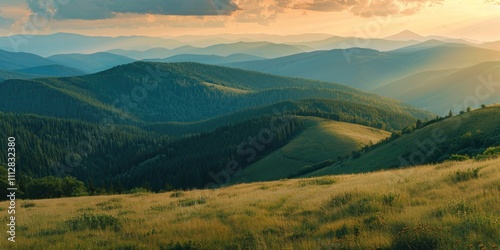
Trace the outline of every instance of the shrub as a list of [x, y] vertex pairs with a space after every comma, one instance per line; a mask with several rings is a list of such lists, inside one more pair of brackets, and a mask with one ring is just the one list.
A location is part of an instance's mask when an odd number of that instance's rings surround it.
[[469, 169], [465, 171], [456, 171], [452, 174], [451, 174], [450, 178], [453, 183], [461, 182], [466, 181], [472, 179], [478, 178], [479, 176], [479, 172], [480, 168], [476, 168], [474, 169]]
[[76, 217], [74, 217], [66, 221], [66, 225], [68, 226], [70, 230], [75, 231], [79, 231], [87, 229], [96, 230], [102, 230], [111, 229], [118, 232], [121, 228], [121, 224], [117, 218], [113, 216], [105, 214], [96, 214], [98, 215], [90, 214], [83, 214]]
[[348, 207], [345, 210], [346, 213], [353, 216], [357, 216], [365, 214], [374, 213], [379, 212], [379, 207], [377, 207], [371, 202], [374, 201], [370, 198], [366, 197], [359, 200], [350, 203]]
[[30, 202], [26, 202], [22, 204], [21, 205], [22, 208], [26, 208], [35, 207], [35, 203]]
[[78, 180], [74, 177], [69, 177], [59, 178], [52, 176], [42, 178], [38, 179], [34, 179], [27, 183], [26, 190], [25, 194], [27, 198], [35, 199], [52, 198], [67, 197], [82, 196], [88, 194], [84, 183]]
[[355, 195], [353, 193], [347, 192], [349, 193], [345, 193], [331, 197], [324, 205], [324, 208], [330, 208], [339, 207], [347, 204], [352, 201]]
[[176, 191], [175, 193], [174, 191], [171, 195], [170, 193], [170, 197], [175, 198], [184, 196], [184, 193], [180, 191]]
[[184, 199], [179, 201], [179, 205], [182, 207], [195, 206], [193, 205], [201, 204], [205, 204], [206, 202], [206, 198], [204, 197], [198, 197], [200, 198], [192, 199]]
[[496, 155], [500, 154], [500, 146], [496, 146], [498, 147], [490, 147], [485, 150], [483, 154], [486, 155]]
[[303, 187], [309, 185], [331, 185], [335, 183], [336, 182], [334, 179], [326, 177], [322, 177], [324, 178], [317, 178], [310, 180], [306, 181], [302, 181], [300, 182], [300, 186]]
[[201, 249], [198, 245], [191, 241], [190, 241], [182, 243], [180, 242], [173, 243], [175, 242], [170, 242], [169, 244], [160, 247], [160, 250], [192, 250]]
[[347, 236], [349, 233], [349, 232], [348, 228], [346, 224], [343, 224], [342, 226], [335, 231], [335, 234], [338, 239], [341, 239], [347, 237]]
[[470, 159], [470, 157], [466, 155], [464, 155], [452, 154], [449, 158], [450, 161], [465, 161]]
[[385, 205], [389, 206], [393, 206], [394, 205], [396, 200], [399, 196], [398, 194], [388, 193], [390, 194], [384, 195], [382, 197], [382, 201]]
[[392, 244], [391, 249], [416, 249], [429, 250], [438, 249], [441, 238], [440, 231], [435, 228], [427, 225], [420, 225], [414, 228], [406, 227], [396, 235], [394, 239]]
[[151, 191], [149, 189], [141, 187], [137, 187], [133, 188], [126, 193], [133, 194], [138, 194], [138, 193], [142, 194], [147, 193], [151, 193]]

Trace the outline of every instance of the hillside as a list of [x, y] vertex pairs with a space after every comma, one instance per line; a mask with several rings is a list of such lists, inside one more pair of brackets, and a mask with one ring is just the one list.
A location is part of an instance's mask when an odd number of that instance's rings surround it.
[[108, 69], [119, 65], [126, 64], [136, 61], [135, 60], [127, 57], [103, 52], [91, 54], [62, 54], [54, 55], [47, 58], [59, 64], [74, 68], [82, 71], [88, 73], [94, 73]]
[[36, 67], [20, 69], [16, 70], [16, 72], [28, 74], [37, 75], [40, 77], [44, 76], [45, 77], [49, 76], [58, 77], [65, 77], [83, 75], [86, 73], [82, 71], [75, 68], [68, 67], [60, 65], [43, 65], [45, 66], [40, 66]]
[[338, 82], [365, 90], [372, 90], [384, 84], [422, 71], [433, 70], [439, 70], [470, 66], [487, 61], [495, 61], [500, 60], [500, 51], [484, 49], [462, 44], [452, 44], [435, 41], [427, 41], [423, 43], [391, 51], [382, 52], [369, 49], [353, 48], [344, 50], [340, 49], [303, 53], [272, 59], [226, 64], [227, 66], [287, 76], [300, 77], [325, 81]]
[[50, 60], [34, 54], [19, 52], [11, 52], [0, 49], [0, 70], [6, 70], [10, 71], [15, 70], [33, 67], [51, 65], [55, 62]]
[[226, 56], [210, 55], [186, 54], [182, 54], [169, 57], [162, 59], [147, 59], [144, 61], [159, 62], [195, 62], [207, 64], [223, 64], [228, 63], [248, 61], [260, 60], [265, 58], [250, 55], [246, 54], [238, 53], [240, 54], [234, 54]]
[[10, 71], [0, 70], [0, 82], [11, 79], [31, 79], [39, 77], [42, 77], [28, 74], [21, 73], [13, 71]]
[[311, 49], [304, 51], [323, 50], [341, 49], [356, 48], [361, 48], [377, 50], [382, 51], [387, 51], [409, 46], [420, 42], [412, 40], [396, 41], [387, 39], [373, 38], [365, 38], [361, 39], [356, 37], [346, 37], [334, 36], [324, 39], [315, 41], [303, 42], [289, 43], [295, 45], [301, 45], [306, 46]]
[[193, 122], [166, 122], [150, 123], [140, 126], [146, 130], [168, 135], [173, 136], [180, 136], [204, 132], [210, 132], [220, 126], [227, 125], [243, 121], [252, 118], [259, 117], [265, 115], [293, 115], [319, 117], [331, 120], [357, 124], [391, 131], [394, 130], [400, 130], [415, 123], [417, 117], [422, 119], [433, 118], [432, 114], [423, 113], [419, 110], [408, 107], [401, 108], [388, 102], [384, 105], [359, 103], [358, 101], [339, 100], [331, 99], [303, 99], [295, 101], [286, 101], [266, 106], [251, 108], [210, 119]]
[[[350, 175], [246, 184], [213, 190], [177, 191], [157, 194], [143, 193], [109, 196], [100, 196], [43, 200], [18, 200], [17, 212], [22, 215], [16, 221], [18, 241], [10, 249], [25, 249], [33, 246], [50, 244], [53, 248], [64, 249], [86, 248], [94, 249], [103, 247], [117, 249], [308, 249], [406, 249], [410, 246], [417, 249], [494, 249], [499, 245], [500, 233], [498, 225], [500, 210], [491, 208], [500, 207], [500, 185], [499, 158], [480, 162], [468, 161], [460, 163], [452, 162], [408, 169], [387, 171], [358, 175]], [[8, 222], [8, 213], [1, 213], [0, 218]], [[473, 169], [479, 169], [476, 176], [467, 174]], [[8, 202], [1, 202], [0, 207], [8, 207]], [[455, 176], [470, 176], [461, 179]]]
[[324, 119], [309, 117], [304, 117], [305, 129], [284, 146], [244, 169], [241, 174], [237, 175], [232, 182], [239, 183], [261, 181], [276, 180], [288, 177], [306, 170], [313, 165], [329, 160], [337, 161], [337, 159], [349, 154], [353, 151], [359, 150], [364, 146], [371, 145], [380, 141], [390, 136], [389, 132], [373, 128], [357, 125], [350, 123], [338, 122]]
[[[404, 78], [385, 84], [380, 87], [373, 90], [373, 92], [401, 100], [414, 106], [426, 109], [439, 114], [444, 114], [451, 109], [456, 113], [467, 108], [467, 106], [478, 109], [480, 104], [489, 103], [500, 103], [500, 96], [495, 94], [498, 89], [498, 84], [496, 84], [496, 79], [500, 79], [500, 61], [494, 62], [485, 62], [470, 67], [435, 71], [426, 71], [414, 74]], [[454, 106], [460, 105], [460, 111]], [[472, 93], [473, 100], [469, 100], [469, 99]]]
[[116, 37], [94, 36], [88, 36], [70, 33], [56, 33], [48, 35], [31, 35], [27, 40], [25, 35], [16, 35], [9, 37], [0, 37], [0, 49], [11, 50], [13, 46], [12, 41], [20, 41], [16, 49], [23, 52], [34, 53], [46, 57], [58, 54], [78, 53], [82, 53], [86, 54], [115, 49], [135, 50], [140, 49], [147, 49], [159, 47], [176, 48], [185, 44], [172, 39], [165, 39], [156, 37], [136, 36], [122, 36]]
[[452, 154], [474, 156], [484, 152], [489, 147], [500, 145], [500, 127], [498, 127], [500, 120], [500, 106], [490, 106], [436, 122], [407, 134], [389, 142], [376, 146], [356, 159], [352, 159], [341, 164], [325, 168], [314, 173], [313, 175], [368, 172], [382, 169], [402, 167], [410, 165], [418, 165], [431, 162], [440, 162], [449, 159]]
[[[64, 118], [76, 118], [89, 121], [98, 121], [106, 117], [112, 117], [118, 123], [145, 122], [193, 122], [217, 117], [255, 107], [269, 105], [285, 101], [317, 98], [341, 100], [379, 107], [387, 107], [386, 111], [397, 112], [402, 116], [413, 116], [422, 119], [433, 115], [403, 104], [395, 100], [360, 91], [343, 85], [304, 79], [283, 77], [223, 67], [191, 63], [156, 63], [136, 62], [91, 75], [63, 78], [47, 78], [30, 81], [10, 80], [0, 84], [0, 96], [5, 102], [0, 103], [0, 112], [33, 113]], [[134, 89], [141, 92], [132, 93]]]
[[[266, 136], [264, 149], [260, 148], [256, 160], [287, 143], [287, 141], [303, 129], [303, 122], [299, 118], [289, 115], [264, 115], [233, 124], [218, 127], [215, 131], [196, 134], [176, 139], [132, 126], [118, 125], [109, 120], [103, 120], [100, 124], [31, 115], [4, 114], [0, 112], [0, 136], [5, 138], [12, 137], [18, 138], [16, 154], [21, 155], [30, 155], [30, 157], [18, 157], [16, 163], [23, 166], [16, 172], [21, 184], [19, 191], [25, 191], [30, 180], [47, 176], [62, 177], [68, 175], [73, 176], [87, 185], [120, 192], [134, 188], [146, 186], [156, 191], [166, 188], [201, 188], [213, 181], [210, 173], [217, 173], [225, 169], [229, 160], [237, 161], [240, 168], [246, 167], [249, 163], [244, 160], [248, 157], [248, 153], [241, 153], [238, 148], [240, 144], [256, 136]], [[7, 162], [7, 154], [0, 155], [0, 162]], [[53, 198], [51, 191], [47, 190], [47, 197], [38, 198]]]

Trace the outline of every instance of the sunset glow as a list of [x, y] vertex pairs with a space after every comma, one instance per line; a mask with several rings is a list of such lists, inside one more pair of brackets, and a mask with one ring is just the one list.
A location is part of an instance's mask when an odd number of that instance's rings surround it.
[[[225, 33], [260, 33], [286, 35], [308, 33], [322, 33], [343, 36], [382, 37], [394, 34], [404, 30], [409, 30], [424, 35], [438, 35], [475, 40], [488, 41], [500, 39], [500, 33], [495, 31], [500, 23], [500, 2], [488, 0], [483, 1], [465, 0], [461, 1], [449, 0], [375, 1], [360, 1], [354, 2], [330, 0], [265, 0], [253, 1], [245, 0], [225, 1], [219, 0], [203, 1], [206, 6], [201, 9], [188, 1], [183, 6], [174, 6], [175, 0], [169, 5], [161, 1], [145, 1], [141, 8], [134, 6], [101, 6], [98, 1], [88, 0], [75, 2], [69, 1], [33, 1], [46, 4], [29, 5], [24, 1], [7, 0], [0, 3], [0, 35], [18, 34], [23, 32], [29, 22], [34, 16], [41, 17], [42, 29], [37, 30], [36, 34], [48, 34], [60, 32], [76, 33], [88, 35], [111, 36], [145, 35], [150, 36], [210, 35]], [[173, 9], [166, 9], [171, 5]], [[44, 20], [45, 16], [51, 20]]]

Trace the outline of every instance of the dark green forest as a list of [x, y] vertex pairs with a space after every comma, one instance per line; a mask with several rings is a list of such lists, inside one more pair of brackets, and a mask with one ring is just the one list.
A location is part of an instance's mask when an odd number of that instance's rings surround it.
[[318, 98], [339, 100], [360, 103], [390, 110], [421, 118], [431, 117], [433, 114], [402, 104], [398, 101], [368, 93], [338, 84], [303, 79], [283, 77], [217, 66], [213, 66], [194, 63], [150, 63], [139, 62], [121, 66], [96, 74], [77, 77], [53, 78], [44, 78], [33, 80], [8, 80], [0, 84], [0, 112], [30, 113], [54, 117], [76, 119], [84, 121], [99, 122], [106, 117], [113, 119], [116, 123], [133, 124], [140, 122], [194, 122], [213, 118], [252, 108], [274, 104], [279, 102]]
[[[137, 62], [87, 76], [54, 78], [41, 78], [33, 80], [8, 80], [0, 83], [0, 138], [16, 137], [16, 159], [19, 188], [29, 198], [45, 198], [98, 193], [119, 193], [136, 188], [145, 188], [153, 191], [213, 187], [224, 185], [242, 169], [284, 145], [305, 128], [301, 117], [311, 116], [358, 124], [394, 131], [413, 125], [417, 120], [431, 118], [433, 114], [405, 105], [395, 100], [367, 93], [339, 84], [278, 76], [196, 63], [151, 63]], [[45, 194], [33, 191], [42, 186], [51, 191]], [[73, 187], [69, 193], [59, 191], [64, 185]], [[6, 162], [6, 155], [0, 154], [0, 162]], [[79, 182], [86, 186], [83, 191]]]

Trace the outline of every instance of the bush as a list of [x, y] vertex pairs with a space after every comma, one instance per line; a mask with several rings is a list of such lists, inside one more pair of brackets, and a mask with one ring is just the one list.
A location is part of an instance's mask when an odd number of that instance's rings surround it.
[[466, 155], [464, 155], [452, 154], [449, 158], [450, 161], [465, 161], [470, 159], [470, 157]]
[[395, 236], [391, 249], [413, 249], [417, 250], [420, 249], [425, 250], [429, 250], [438, 249], [441, 238], [440, 231], [430, 226], [426, 225], [420, 225], [414, 228], [406, 227]]
[[382, 197], [382, 201], [385, 205], [389, 206], [393, 206], [394, 205], [396, 200], [399, 196], [398, 194], [388, 193], [390, 194], [384, 195]]
[[461, 182], [466, 181], [472, 179], [478, 178], [479, 176], [479, 168], [474, 168], [476, 169], [469, 169], [466, 171], [456, 171], [452, 174], [451, 174], [450, 178], [453, 183]]
[[184, 196], [184, 193], [180, 191], [176, 191], [175, 193], [174, 191], [171, 195], [170, 193], [170, 197], [175, 198]]
[[371, 202], [374, 201], [370, 198], [365, 197], [359, 200], [353, 202], [349, 204], [345, 211], [348, 214], [354, 216], [361, 216], [359, 215], [374, 213], [379, 212], [380, 209]]
[[133, 188], [126, 193], [133, 194], [138, 194], [151, 193], [151, 191], [149, 189], [141, 187], [137, 187]]
[[305, 181], [298, 182], [300, 183], [298, 184], [302, 187], [309, 185], [331, 185], [335, 183], [336, 182], [335, 179], [330, 178], [326, 177], [322, 177], [324, 178], [316, 178], [311, 180]]
[[78, 180], [74, 177], [70, 177], [58, 178], [53, 176], [49, 176], [43, 178], [30, 180], [27, 185], [25, 195], [27, 198], [36, 199], [50, 198], [71, 197], [87, 195], [88, 193], [84, 183]]
[[21, 205], [22, 208], [26, 208], [35, 207], [35, 203], [30, 202], [26, 202], [22, 204]]
[[75, 231], [79, 231], [87, 229], [96, 230], [102, 230], [111, 229], [118, 232], [121, 228], [121, 224], [117, 218], [113, 216], [105, 214], [100, 214], [96, 215], [92, 214], [84, 214], [79, 216], [72, 218], [66, 221], [66, 225], [68, 226], [70, 230]]
[[500, 146], [495, 146], [497, 147], [490, 147], [485, 150], [483, 154], [486, 155], [496, 155], [500, 154]]
[[349, 232], [348, 228], [346, 224], [343, 224], [342, 226], [335, 231], [335, 234], [338, 239], [341, 239], [347, 237], [347, 236], [349, 233]]
[[170, 242], [169, 244], [160, 247], [160, 250], [192, 250], [201, 249], [197, 244], [191, 241], [187, 241], [189, 242], [180, 243], [182, 242], [175, 242], [177, 243]]
[[206, 198], [204, 197], [198, 197], [200, 198], [192, 199], [184, 199], [179, 201], [179, 205], [182, 207], [195, 206], [193, 205], [201, 204], [205, 204], [206, 202]]
[[349, 193], [345, 193], [331, 197], [324, 205], [324, 208], [328, 209], [331, 208], [339, 207], [347, 204], [351, 201], [352, 201], [355, 195], [353, 193], [347, 192]]

